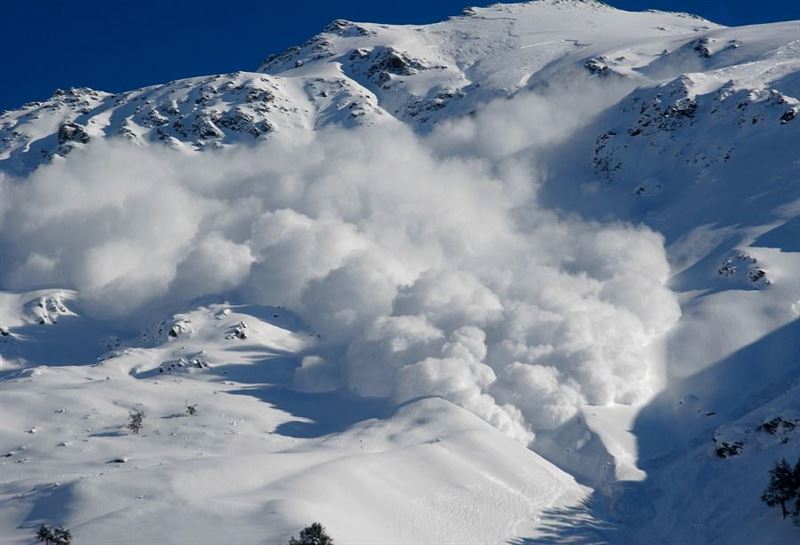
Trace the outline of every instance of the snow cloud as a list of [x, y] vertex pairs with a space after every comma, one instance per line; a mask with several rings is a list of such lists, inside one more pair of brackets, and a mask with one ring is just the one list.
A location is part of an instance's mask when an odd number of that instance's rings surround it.
[[364, 395], [389, 397], [397, 401], [436, 394], [464, 407], [524, 442], [537, 430], [554, 428], [574, 415], [580, 404], [632, 403], [647, 395], [653, 365], [652, 340], [674, 324], [680, 312], [675, 298], [664, 285], [669, 273], [661, 236], [645, 227], [619, 223], [595, 224], [543, 208], [535, 199], [543, 168], [537, 158], [583, 122], [586, 112], [577, 107], [554, 118], [552, 103], [533, 95], [491, 105], [476, 117], [441, 125], [428, 136], [418, 136], [399, 124], [350, 130], [328, 129], [304, 139], [277, 136], [259, 147], [189, 154], [116, 142], [97, 142], [37, 171], [25, 180], [4, 180], [0, 240], [2, 287], [12, 289], [52, 286], [78, 288], [86, 301], [85, 313], [121, 320], [177, 310], [208, 294], [291, 308], [322, 336], [318, 353], [306, 355], [293, 384], [304, 391], [348, 387]]

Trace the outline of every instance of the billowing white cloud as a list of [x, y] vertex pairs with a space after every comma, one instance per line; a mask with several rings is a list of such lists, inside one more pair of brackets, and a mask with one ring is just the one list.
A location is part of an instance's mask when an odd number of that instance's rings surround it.
[[136, 147], [119, 142], [95, 143], [20, 180], [3, 180], [0, 271], [3, 287], [19, 289], [47, 284], [80, 289], [93, 315], [124, 320], [186, 305], [202, 295], [221, 294], [267, 305], [284, 305], [303, 317], [323, 339], [318, 353], [306, 355], [295, 377], [295, 387], [311, 392], [344, 387], [397, 401], [437, 394], [468, 409], [523, 442], [537, 430], [553, 428], [570, 418], [581, 404], [632, 403], [647, 395], [653, 362], [649, 344], [678, 320], [679, 306], [665, 284], [669, 271], [661, 236], [642, 226], [591, 223], [543, 208], [536, 199], [541, 164], [536, 158], [582, 123], [593, 107], [584, 104], [568, 115], [543, 98], [530, 96], [489, 106], [477, 117], [444, 124], [423, 138], [398, 125], [349, 130], [329, 129], [301, 142], [278, 136], [260, 147], [186, 155], [163, 149]]

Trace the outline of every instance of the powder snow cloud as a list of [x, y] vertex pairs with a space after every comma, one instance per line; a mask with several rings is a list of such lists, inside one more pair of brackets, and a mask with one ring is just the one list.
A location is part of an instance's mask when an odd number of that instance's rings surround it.
[[645, 227], [619, 223], [598, 224], [543, 208], [537, 201], [542, 154], [602, 105], [587, 104], [555, 119], [553, 99], [530, 95], [488, 106], [480, 116], [443, 125], [424, 137], [399, 124], [349, 130], [329, 129], [301, 138], [280, 135], [257, 147], [188, 154], [112, 141], [95, 143], [20, 180], [4, 179], [0, 241], [2, 287], [13, 289], [52, 286], [77, 288], [84, 298], [84, 313], [128, 322], [184, 308], [200, 296], [217, 295], [292, 309], [322, 336], [317, 352], [306, 356], [295, 374], [294, 387], [311, 392], [344, 387], [365, 395], [386, 397], [398, 401], [436, 394], [470, 410], [521, 441], [529, 441], [536, 430], [555, 428], [574, 415], [580, 404], [633, 403], [647, 396], [656, 359], [651, 342], [675, 323], [680, 313], [676, 299], [665, 286], [669, 271], [661, 236]]

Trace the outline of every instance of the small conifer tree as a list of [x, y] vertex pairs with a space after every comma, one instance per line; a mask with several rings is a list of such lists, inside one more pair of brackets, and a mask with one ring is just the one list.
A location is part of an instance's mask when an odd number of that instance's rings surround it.
[[289, 545], [333, 545], [333, 539], [327, 534], [326, 530], [322, 524], [315, 522], [300, 531], [299, 539], [292, 537], [289, 542]]
[[794, 517], [800, 517], [800, 458], [798, 458], [793, 471], [795, 487], [794, 510]]
[[45, 545], [71, 545], [72, 541], [71, 531], [60, 526], [54, 529], [42, 523], [35, 536], [37, 540]]
[[[783, 458], [770, 470], [770, 481], [761, 498], [768, 506], [773, 507], [779, 505], [781, 506], [783, 518], [791, 514], [796, 516], [800, 502], [800, 460], [794, 468]], [[794, 509], [790, 511], [787, 506], [791, 507], [794, 503]]]
[[141, 432], [143, 425], [143, 421], [145, 414], [142, 410], [136, 410], [130, 412], [129, 416], [129, 420], [127, 425], [127, 429], [134, 434], [138, 434]]
[[71, 545], [72, 539], [71, 531], [60, 526], [53, 531], [53, 545]]
[[53, 543], [54, 535], [53, 530], [43, 523], [39, 528], [35, 536], [38, 542], [44, 543], [46, 545], [50, 545]]

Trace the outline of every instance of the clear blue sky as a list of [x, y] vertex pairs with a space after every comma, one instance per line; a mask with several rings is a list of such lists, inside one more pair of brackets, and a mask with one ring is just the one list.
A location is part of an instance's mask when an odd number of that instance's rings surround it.
[[[253, 69], [269, 54], [302, 42], [334, 18], [390, 23], [423, 23], [437, 21], [458, 13], [467, 5], [489, 5], [495, 2], [462, 0], [350, 0], [344, 1], [256, 0], [1, 0], [0, 17], [3, 21], [0, 44], [0, 110], [17, 107], [26, 101], [50, 97], [55, 88], [86, 86], [109, 91], [121, 91], [189, 76]], [[611, 4], [623, 9], [637, 10], [650, 8], [697, 13], [722, 24], [736, 25], [785, 20], [800, 19], [800, 1], [789, 0], [610, 0]]]

